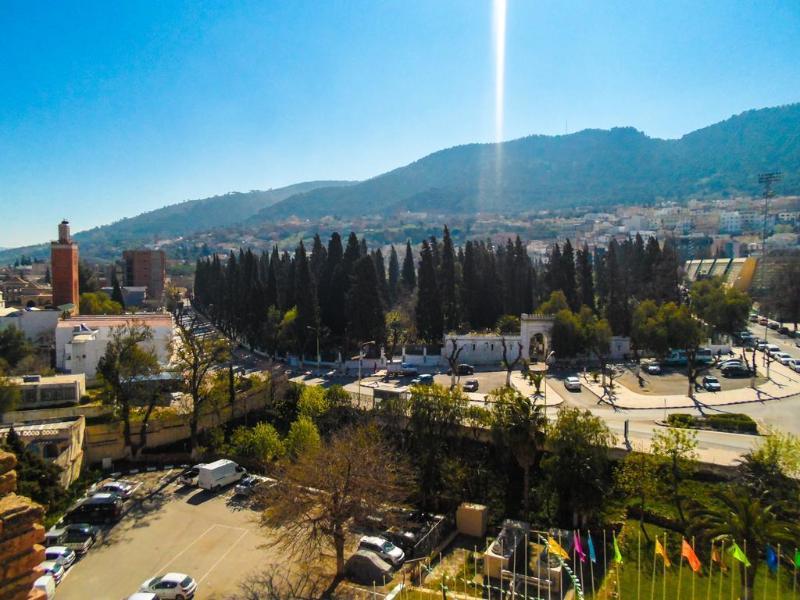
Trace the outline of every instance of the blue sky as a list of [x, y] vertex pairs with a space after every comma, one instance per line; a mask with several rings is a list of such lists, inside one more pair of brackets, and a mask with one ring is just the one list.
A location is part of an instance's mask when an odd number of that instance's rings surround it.
[[[315, 178], [362, 179], [407, 163], [439, 148], [494, 138], [494, 70], [491, 1], [466, 0], [187, 2], [3, 2], [0, 22], [0, 247], [50, 240], [58, 220], [67, 216], [78, 231], [175, 202], [236, 190], [265, 189]], [[715, 1], [647, 2], [508, 0], [504, 137], [508, 139], [534, 133], [558, 134], [590, 127], [632, 125], [655, 137], [675, 137], [747, 109], [800, 101], [800, 3]]]

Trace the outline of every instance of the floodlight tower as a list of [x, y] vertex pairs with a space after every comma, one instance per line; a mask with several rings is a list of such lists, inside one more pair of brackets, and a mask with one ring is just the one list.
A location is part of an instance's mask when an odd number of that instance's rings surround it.
[[[782, 180], [782, 172], [767, 172], [759, 174], [758, 181], [763, 187], [764, 207], [764, 212], [762, 234], [762, 247], [761, 258], [763, 262], [762, 268], [766, 268], [766, 245], [768, 221], [768, 215], [769, 199], [774, 196], [773, 188], [773, 184]], [[766, 373], [768, 380], [770, 375], [770, 356], [765, 345], [764, 352], [764, 359], [766, 367]], [[769, 319], [765, 325], [765, 334], [764, 336], [765, 344], [768, 338], [769, 324]]]

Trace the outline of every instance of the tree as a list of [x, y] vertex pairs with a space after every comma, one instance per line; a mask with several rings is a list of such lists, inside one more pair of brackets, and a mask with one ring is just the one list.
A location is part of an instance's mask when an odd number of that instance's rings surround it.
[[444, 330], [448, 332], [455, 330], [459, 323], [459, 313], [456, 274], [456, 257], [449, 230], [445, 224], [443, 236], [441, 259], [441, 266], [439, 272], [439, 282]]
[[[153, 335], [152, 329], [145, 325], [133, 322], [112, 329], [110, 338], [103, 355], [98, 362], [97, 371], [107, 391], [108, 398], [120, 415], [123, 423], [123, 439], [126, 448], [135, 456], [142, 450], [146, 439], [147, 422], [157, 399], [157, 391], [149, 390], [146, 380], [160, 371], [158, 360], [152, 345]], [[137, 400], [141, 400], [147, 397], [147, 408], [141, 425], [139, 445], [135, 445], [132, 440], [131, 421], [131, 411]]]
[[294, 295], [297, 309], [297, 317], [294, 322], [294, 333], [298, 344], [297, 349], [301, 356], [308, 350], [308, 342], [314, 336], [310, 330], [316, 330], [319, 326], [319, 309], [315, 284], [302, 240], [298, 245], [295, 255], [295, 291]]
[[268, 464], [284, 454], [284, 446], [276, 429], [268, 422], [259, 422], [253, 428], [241, 426], [236, 429], [231, 436], [231, 449], [235, 455], [253, 459], [260, 464]]
[[541, 411], [541, 406], [533, 404], [514, 389], [507, 387], [493, 392], [491, 396], [494, 402], [491, 421], [492, 431], [498, 445], [507, 449], [523, 472], [523, 518], [527, 518], [530, 507], [530, 471], [538, 463], [545, 438], [546, 420]]
[[94, 292], [81, 293], [79, 301], [79, 313], [89, 315], [115, 315], [122, 314], [123, 310], [122, 305], [112, 300], [109, 295], [104, 292], [100, 291]]
[[197, 450], [197, 439], [199, 419], [206, 401], [209, 397], [208, 390], [209, 385], [208, 377], [212, 368], [220, 365], [227, 361], [229, 356], [229, 349], [228, 344], [224, 339], [216, 337], [198, 337], [194, 335], [195, 323], [185, 324], [179, 321], [178, 326], [178, 337], [174, 354], [174, 362], [178, 370], [183, 374], [187, 390], [192, 399], [192, 408], [189, 416], [190, 432], [190, 446], [193, 456]]
[[539, 307], [539, 312], [548, 315], [553, 315], [563, 310], [569, 310], [569, 305], [563, 291], [557, 290], [551, 293], [548, 300], [542, 303]]
[[402, 266], [401, 276], [401, 280], [406, 291], [408, 292], [412, 292], [416, 286], [416, 272], [414, 262], [413, 253], [411, 247], [410, 241], [407, 241], [405, 254]]
[[731, 336], [746, 327], [752, 304], [750, 297], [743, 292], [732, 287], [727, 286], [718, 278], [699, 280], [693, 284], [690, 293], [692, 307], [697, 316], [719, 332]]
[[239, 585], [239, 592], [225, 600], [316, 600], [320, 598], [326, 587], [318, 574], [311, 575], [307, 570], [298, 575], [296, 572], [287, 573], [270, 570], [259, 574], [251, 575]]
[[93, 269], [88, 264], [83, 261], [80, 261], [78, 267], [79, 294], [99, 292], [100, 288], [99, 283]]
[[388, 285], [390, 306], [393, 306], [397, 300], [399, 291], [400, 277], [400, 268], [398, 256], [394, 245], [391, 245], [388, 270]]
[[413, 490], [413, 482], [407, 465], [382, 438], [377, 429], [371, 426], [349, 427], [336, 433], [318, 448], [303, 452], [296, 461], [288, 465], [279, 483], [265, 491], [267, 509], [263, 516], [263, 523], [269, 527], [280, 527], [284, 532], [277, 543], [294, 554], [310, 555], [317, 554], [327, 547], [333, 547], [336, 557], [336, 578], [344, 576], [345, 560], [345, 543], [351, 531], [363, 518], [376, 512], [383, 506], [395, 506], [403, 502]]
[[523, 359], [522, 352], [522, 344], [518, 340], [516, 343], [516, 351], [510, 349], [505, 336], [501, 335], [500, 340], [502, 348], [502, 354], [501, 365], [506, 371], [506, 386], [507, 388], [511, 386], [511, 374], [516, 367], [520, 364]]
[[683, 496], [681, 490], [682, 483], [686, 480], [693, 470], [697, 456], [696, 449], [698, 444], [696, 432], [689, 430], [671, 427], [664, 430], [659, 430], [653, 435], [651, 445], [651, 452], [661, 464], [662, 470], [662, 480], [666, 482], [673, 500], [677, 512], [682, 523], [686, 522], [683, 510]]
[[429, 342], [437, 342], [442, 339], [443, 331], [443, 322], [441, 300], [439, 292], [433, 255], [427, 240], [423, 240], [422, 245], [420, 263], [417, 301], [415, 311], [416, 322], [418, 335], [423, 339]]
[[558, 499], [559, 519], [562, 523], [570, 522], [573, 527], [584, 525], [596, 516], [606, 490], [606, 476], [609, 466], [608, 451], [615, 438], [603, 420], [586, 411], [575, 408], [561, 408], [555, 423], [548, 433], [548, 446], [551, 454], [542, 461], [547, 485]]
[[715, 503], [704, 506], [695, 503], [690, 510], [691, 530], [705, 540], [735, 542], [746, 551], [750, 567], [740, 562], [742, 598], [754, 598], [753, 587], [759, 563], [764, 557], [767, 544], [783, 543], [787, 549], [793, 547], [800, 532], [796, 520], [788, 521], [781, 518], [777, 513], [775, 505], [767, 504], [760, 498], [749, 493], [745, 490], [733, 487], [711, 495]]
[[551, 332], [553, 350], [558, 358], [569, 358], [573, 357], [583, 349], [581, 337], [581, 325], [579, 319], [572, 311], [567, 308], [563, 308], [556, 313]]
[[800, 255], [794, 253], [783, 263], [779, 264], [769, 282], [769, 292], [764, 300], [767, 308], [774, 314], [779, 321], [792, 323], [796, 332], [798, 322], [800, 322]]
[[122, 291], [119, 281], [117, 277], [116, 269], [114, 268], [112, 271], [111, 284], [112, 282], [112, 289], [111, 300], [119, 304], [124, 312], [125, 308], [126, 308]]
[[353, 268], [352, 281], [347, 297], [348, 325], [348, 337], [354, 346], [365, 341], [372, 340], [379, 345], [383, 342], [385, 333], [385, 321], [384, 310], [379, 293], [377, 278], [373, 261], [368, 255], [357, 259]]
[[648, 500], [658, 493], [658, 482], [655, 476], [658, 464], [653, 455], [644, 451], [637, 451], [628, 453], [620, 463], [615, 473], [615, 484], [618, 490], [627, 496], [631, 496], [639, 500], [639, 522], [640, 528], [646, 540], [650, 541], [649, 535], [644, 525], [644, 517]]
[[19, 386], [13, 384], [9, 379], [5, 377], [2, 370], [0, 368], [0, 416], [7, 412], [15, 410], [18, 405], [21, 398], [21, 394]]
[[455, 338], [448, 339], [451, 348], [449, 354], [445, 355], [449, 366], [449, 373], [451, 377], [451, 383], [450, 387], [451, 389], [455, 388], [457, 380], [459, 377], [459, 372], [458, 367], [460, 354], [463, 350], [464, 346], [459, 347]]
[[800, 490], [800, 438], [791, 434], [778, 431], [771, 431], [766, 435], [761, 437], [757, 446], [744, 455], [740, 461], [738, 479], [754, 496], [762, 497], [768, 502], [782, 506], [794, 504]]
[[578, 298], [581, 305], [589, 307], [592, 311], [596, 311], [595, 292], [591, 256], [588, 246], [585, 242], [583, 248], [578, 250], [576, 254]]
[[21, 360], [34, 353], [34, 348], [22, 331], [13, 326], [8, 326], [0, 330], [0, 365], [4, 362], [11, 368], [15, 367]]
[[15, 455], [17, 460], [16, 471], [17, 493], [22, 496], [26, 496], [44, 506], [47, 511], [62, 503], [67, 498], [67, 491], [62, 487], [60, 479], [62, 468], [53, 462], [47, 461], [37, 453], [28, 449], [12, 426], [0, 446]]
[[387, 342], [385, 351], [388, 362], [392, 360], [396, 353], [398, 348], [403, 346], [409, 338], [411, 329], [413, 326], [409, 317], [406, 313], [399, 310], [392, 310], [386, 314], [386, 334], [385, 338]]
[[581, 307], [576, 283], [575, 254], [569, 238], [564, 243], [560, 261], [560, 277], [563, 291], [567, 300], [568, 304], [573, 311], [577, 311]]
[[286, 450], [290, 457], [296, 458], [307, 452], [315, 450], [320, 446], [321, 440], [319, 432], [313, 421], [307, 416], [301, 414], [291, 425], [285, 441]]

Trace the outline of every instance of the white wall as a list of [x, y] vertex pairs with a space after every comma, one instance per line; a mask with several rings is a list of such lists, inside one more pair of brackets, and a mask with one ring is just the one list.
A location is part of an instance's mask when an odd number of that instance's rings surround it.
[[[457, 349], [461, 349], [458, 359], [458, 363], [465, 363], [473, 365], [494, 365], [499, 367], [503, 357], [503, 349], [500, 335], [478, 335], [472, 336], [466, 335], [464, 336], [445, 336], [445, 343], [441, 353], [442, 362], [447, 364], [447, 359], [453, 351], [452, 340], [455, 340]], [[521, 337], [517, 336], [505, 336], [508, 360], [512, 361], [517, 358]]]
[[0, 317], [0, 330], [6, 327], [12, 326], [23, 332], [26, 337], [32, 341], [50, 343], [53, 341], [55, 331], [60, 315], [59, 310], [30, 310], [20, 309], [19, 311], [5, 317]]

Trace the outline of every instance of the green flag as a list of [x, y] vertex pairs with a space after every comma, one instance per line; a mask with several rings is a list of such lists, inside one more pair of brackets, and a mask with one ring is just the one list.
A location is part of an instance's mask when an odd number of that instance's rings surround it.
[[615, 534], [612, 531], [613, 539], [614, 559], [616, 563], [622, 564], [623, 562], [622, 556], [619, 548], [617, 542]]
[[733, 558], [743, 563], [746, 567], [750, 567], [751, 565], [746, 555], [738, 545], [735, 541], [734, 541], [729, 551]]
[[796, 567], [800, 568], [800, 549], [796, 549], [795, 551], [794, 562], [795, 567]]

